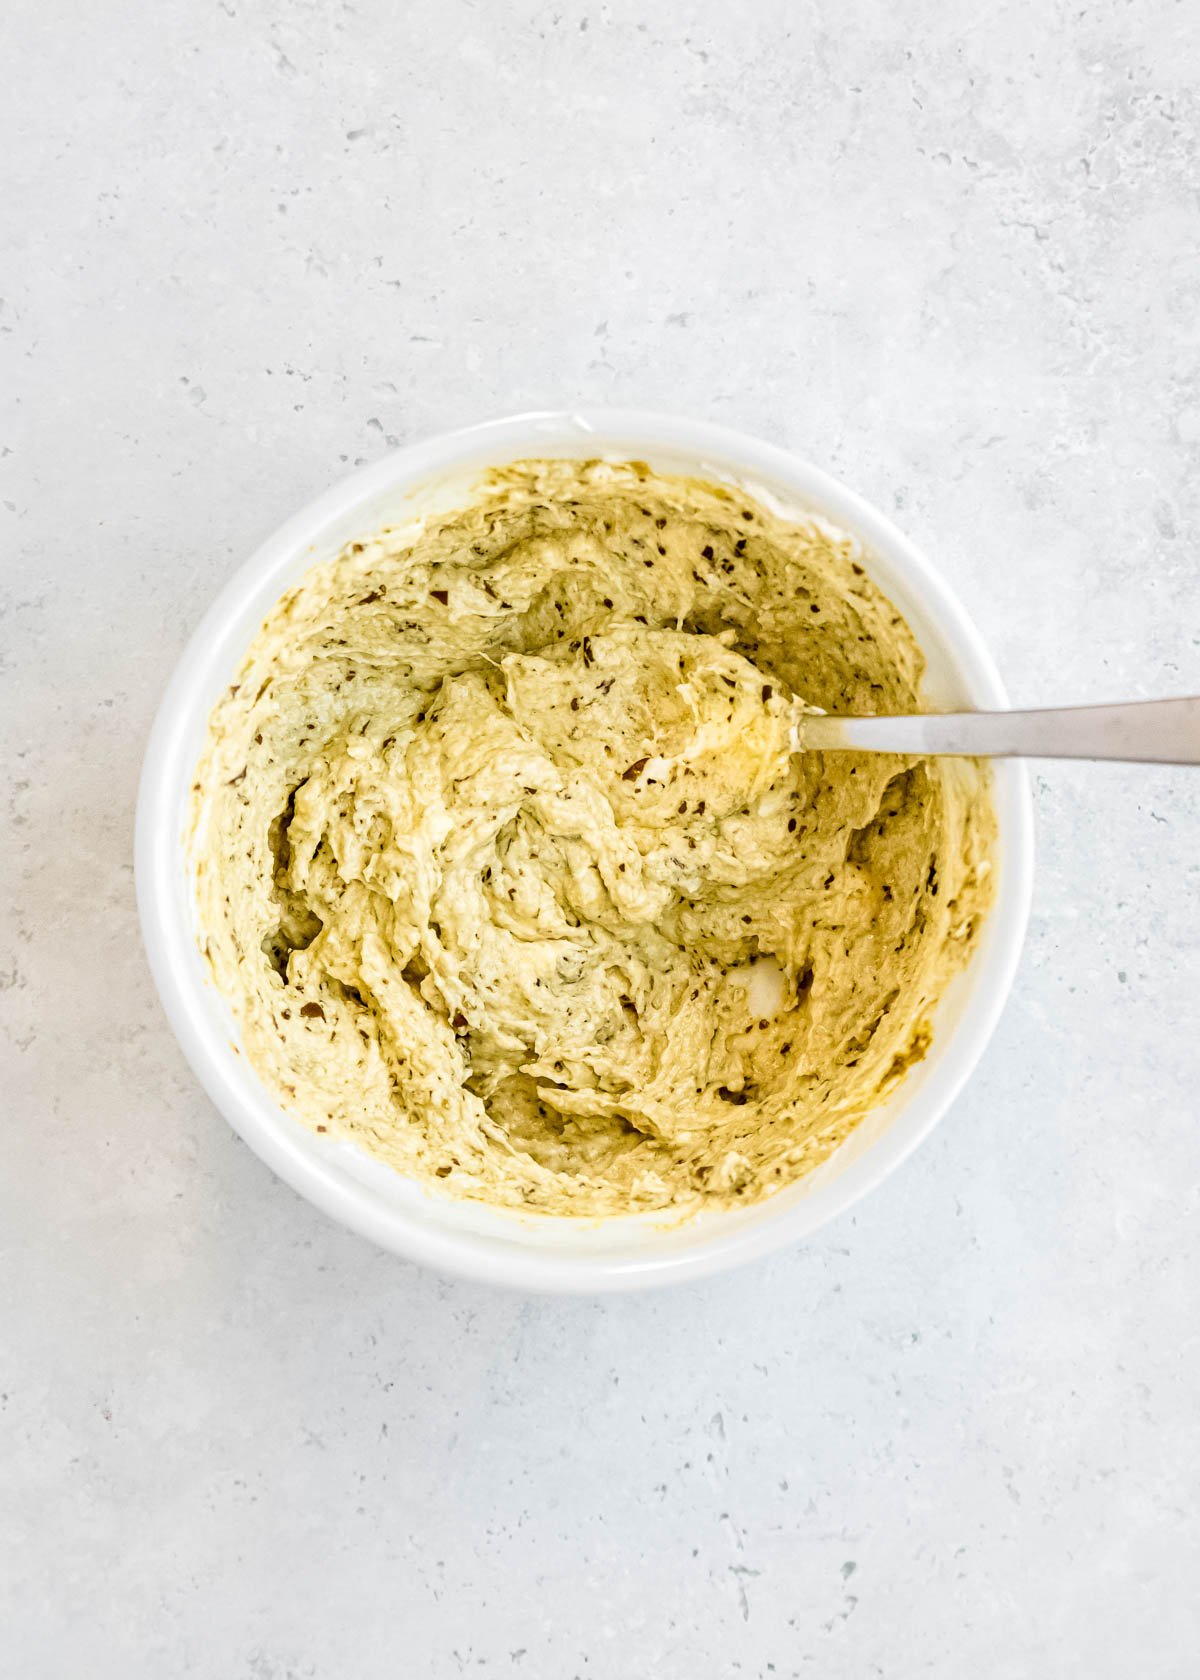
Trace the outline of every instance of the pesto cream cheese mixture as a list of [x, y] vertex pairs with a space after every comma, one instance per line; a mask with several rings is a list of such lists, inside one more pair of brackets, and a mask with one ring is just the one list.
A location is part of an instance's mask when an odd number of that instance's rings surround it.
[[969, 954], [987, 905], [994, 820], [984, 771], [976, 763], [793, 752], [791, 727], [802, 707], [861, 713], [919, 709], [922, 658], [909, 627], [866, 574], [855, 540], [819, 521], [786, 522], [738, 491], [629, 464], [529, 461], [491, 474], [469, 506], [404, 532], [383, 531], [311, 570], [274, 608], [214, 716], [195, 788], [190, 844], [204, 951], [258, 1076], [292, 1114], [452, 1196], [587, 1218], [651, 1209], [677, 1212], [763, 1197], [817, 1165], [926, 1050], [932, 1006]]

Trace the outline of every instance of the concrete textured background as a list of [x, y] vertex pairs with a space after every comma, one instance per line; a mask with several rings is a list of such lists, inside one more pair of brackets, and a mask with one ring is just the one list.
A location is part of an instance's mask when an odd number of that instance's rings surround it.
[[4, 7], [0, 347], [3, 806], [0, 1567], [4, 1675], [359, 1680], [401, 1675], [530, 1677], [1195, 1675], [1199, 1642], [1200, 779], [1186, 772], [1044, 765], [1035, 770], [1040, 856], [1032, 934], [1012, 1003], [982, 1069], [934, 1139], [879, 1193], [800, 1250], [728, 1278], [656, 1297], [547, 1303], [447, 1282], [377, 1253], [297, 1200], [234, 1139], [184, 1067], [150, 987], [135, 922], [129, 840], [138, 759], [159, 694], [189, 629], [238, 559], [315, 490], [395, 444], [486, 415], [580, 400], [655, 405], [739, 425], [810, 455], [888, 509], [946, 571], [989, 637], [1017, 703], [1200, 692], [1200, 25], [1186, 3], [1014, 4], [967, 12], [921, 0], [487, 4], [480, 0], [159, 0], [158, 5], [12, 0]]

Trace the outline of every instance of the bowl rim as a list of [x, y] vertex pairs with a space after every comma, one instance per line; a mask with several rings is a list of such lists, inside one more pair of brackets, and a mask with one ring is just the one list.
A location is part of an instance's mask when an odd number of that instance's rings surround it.
[[904, 575], [933, 613], [977, 705], [1004, 710], [1009, 701], [992, 656], [953, 591], [916, 545], [873, 505], [825, 471], [784, 449], [722, 425], [648, 410], [590, 406], [571, 410], [535, 410], [469, 425], [403, 447], [337, 481], [284, 522], [234, 571], [194, 630], [167, 684], [149, 735], [138, 789], [134, 845], [137, 899], [145, 952], [165, 1013], [188, 1062], [216, 1107], [255, 1153], [292, 1188], [334, 1219], [389, 1251], [451, 1275], [537, 1293], [608, 1293], [696, 1279], [791, 1246], [859, 1201], [902, 1164], [943, 1118], [978, 1062], [1006, 1004], [1022, 950], [1033, 893], [1033, 825], [1028, 779], [1019, 761], [994, 766], [1003, 858], [997, 899], [990, 912], [987, 945], [971, 962], [972, 989], [925, 1085], [860, 1156], [803, 1200], [754, 1225], [711, 1233], [682, 1250], [625, 1257], [611, 1253], [538, 1248], [409, 1216], [298, 1144], [304, 1126], [261, 1098], [241, 1057], [214, 1031], [198, 1001], [193, 935], [178, 916], [178, 873], [185, 860], [177, 820], [178, 775], [200, 707], [208, 718], [211, 674], [251, 596], [279, 584], [318, 531], [399, 485], [414, 488], [493, 450], [498, 461], [569, 446], [575, 455], [587, 438], [628, 440], [597, 445], [607, 455], [667, 452], [695, 458], [698, 466], [752, 486], [760, 476], [854, 530]]

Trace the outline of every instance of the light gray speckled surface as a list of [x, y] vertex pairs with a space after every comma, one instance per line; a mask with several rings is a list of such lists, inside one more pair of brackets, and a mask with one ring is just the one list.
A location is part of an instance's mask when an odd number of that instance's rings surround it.
[[439, 1281], [343, 1235], [270, 1177], [214, 1113], [181, 1060], [153, 997], [135, 929], [129, 833], [139, 754], [160, 691], [189, 629], [232, 566], [299, 501], [393, 443], [495, 412], [575, 400], [645, 403], [724, 420], [795, 447], [863, 489], [929, 549], [984, 627], [1018, 702], [1200, 691], [1200, 33], [1186, 4], [1018, 5], [971, 13], [922, 0], [679, 6], [164, 0], [157, 6], [10, 0], [0, 154], [17, 167], [0, 234], [3, 792], [14, 826], [5, 842], [0, 1533], [5, 1676], [372, 1680], [399, 1675], [540, 1677], [1194, 1675], [1199, 1634], [1200, 782], [1186, 773], [1044, 766], [1035, 773], [1041, 852], [1031, 941], [1012, 1003], [982, 1070], [933, 1141], [883, 1190], [804, 1249], [732, 1277], [656, 1298], [545, 1304]]

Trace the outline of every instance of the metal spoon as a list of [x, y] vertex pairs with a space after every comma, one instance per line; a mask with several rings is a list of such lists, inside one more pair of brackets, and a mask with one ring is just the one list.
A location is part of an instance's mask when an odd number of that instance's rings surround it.
[[937, 755], [1115, 760], [1168, 764], [1200, 764], [1200, 697], [1045, 710], [866, 717], [846, 717], [808, 713], [798, 716], [792, 727], [797, 750], [853, 750], [923, 756]]

